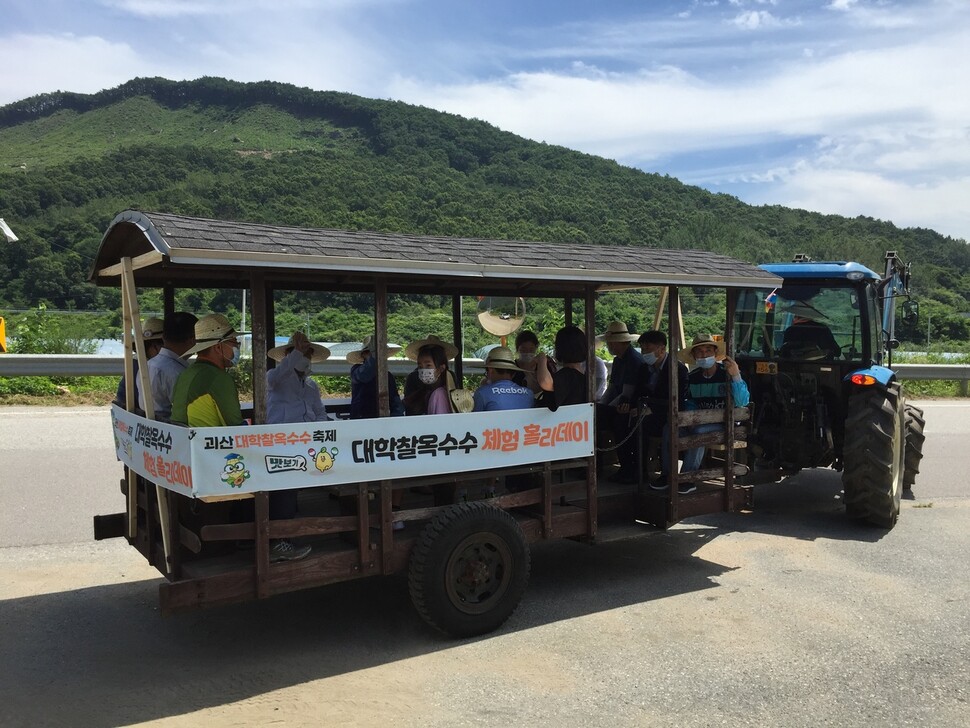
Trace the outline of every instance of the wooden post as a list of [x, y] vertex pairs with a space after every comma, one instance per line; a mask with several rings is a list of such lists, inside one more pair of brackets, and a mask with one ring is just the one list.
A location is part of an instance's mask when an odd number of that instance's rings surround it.
[[678, 481], [676, 474], [679, 470], [678, 462], [679, 446], [679, 412], [677, 370], [677, 352], [682, 348], [684, 339], [679, 296], [679, 290], [675, 285], [668, 288], [669, 302], [669, 317], [668, 356], [672, 357], [668, 365], [669, 389], [670, 394], [668, 415], [669, 433], [669, 465], [668, 482], [670, 502], [668, 513], [668, 523], [674, 523], [680, 520], [678, 514]]
[[653, 330], [659, 330], [662, 320], [664, 311], [667, 301], [669, 290], [668, 286], [660, 289], [660, 296], [654, 318], [653, 323]]
[[269, 558], [270, 545], [268, 532], [269, 520], [269, 511], [268, 496], [266, 492], [261, 491], [254, 494], [255, 504], [255, 528], [256, 532], [255, 549], [255, 573], [257, 598], [261, 599], [269, 596], [266, 582], [268, 578], [270, 565]]
[[267, 414], [266, 391], [267, 359], [268, 343], [275, 333], [267, 327], [267, 309], [269, 302], [266, 291], [264, 274], [260, 272], [253, 272], [250, 279], [252, 310], [252, 335], [253, 403], [254, 409], [253, 424], [265, 424]]
[[[726, 402], [725, 412], [727, 418], [725, 424], [725, 465], [724, 476], [725, 480], [724, 503], [724, 510], [729, 512], [734, 481], [734, 463], [735, 459], [734, 440], [734, 431], [735, 427], [733, 414], [734, 406], [730, 381], [725, 388]], [[726, 289], [726, 321], [724, 337], [726, 354], [733, 358], [735, 354], [733, 324], [738, 294], [736, 289]]]
[[386, 355], [387, 345], [387, 292], [386, 281], [381, 277], [375, 284], [375, 332], [372, 347], [371, 356], [377, 357], [377, 379], [378, 413], [381, 418], [389, 416], [388, 364]]
[[[132, 327], [139, 364], [139, 376], [145, 401], [145, 414], [147, 419], [155, 420], [154, 405], [149, 376], [147, 360], [133, 274], [131, 257], [124, 257], [122, 261], [123, 286], [128, 304], [128, 308], [132, 321]], [[156, 484], [156, 500], [158, 511], [159, 526], [162, 538], [164, 559], [165, 563], [163, 573], [169, 575], [172, 552], [172, 536], [169, 512], [168, 493], [164, 488]], [[149, 545], [151, 545], [151, 530], [146, 523]], [[129, 496], [132, 489], [129, 481]]]
[[[585, 329], [587, 341], [587, 402], [596, 403], [596, 387], [595, 378], [596, 374], [595, 345], [595, 289], [591, 286], [587, 286], [584, 292], [585, 316]], [[598, 510], [597, 457], [595, 454], [596, 430], [596, 419], [594, 411], [594, 456], [587, 459], [587, 533], [590, 540], [594, 540], [597, 534]]]
[[[134, 345], [132, 334], [132, 317], [129, 302], [128, 290], [129, 282], [126, 276], [121, 276], [122, 297], [123, 333], [124, 357], [124, 376], [126, 384], [125, 402], [126, 410], [130, 412], [134, 411], [133, 394], [133, 385], [134, 381], [133, 364], [131, 355]], [[127, 538], [133, 541], [137, 535], [137, 474], [129, 468], [127, 472]]]
[[452, 298], [453, 334], [453, 342], [458, 350], [458, 355], [454, 363], [456, 380], [455, 385], [458, 388], [464, 388], [463, 373], [463, 361], [464, 353], [462, 319], [462, 299], [460, 295], [454, 294]]
[[564, 326], [573, 326], [573, 296], [566, 296], [564, 299]]

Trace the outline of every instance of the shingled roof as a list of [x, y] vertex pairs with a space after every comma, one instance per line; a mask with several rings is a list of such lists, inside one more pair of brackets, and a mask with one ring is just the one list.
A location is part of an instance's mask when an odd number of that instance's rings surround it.
[[139, 285], [156, 285], [173, 280], [185, 285], [211, 285], [221, 287], [247, 285], [251, 272], [260, 271], [291, 288], [333, 286], [340, 289], [371, 284], [377, 275], [385, 278], [391, 288], [402, 290], [479, 289], [483, 290], [524, 289], [561, 293], [570, 287], [591, 285], [599, 289], [657, 285], [680, 285], [726, 287], [773, 287], [779, 279], [749, 263], [708, 251], [674, 250], [627, 246], [585, 245], [427, 236], [379, 232], [300, 228], [196, 218], [162, 213], [128, 210], [115, 217], [102, 240], [91, 278], [100, 285], [118, 285], [118, 265], [123, 255], [136, 259], [136, 280]]

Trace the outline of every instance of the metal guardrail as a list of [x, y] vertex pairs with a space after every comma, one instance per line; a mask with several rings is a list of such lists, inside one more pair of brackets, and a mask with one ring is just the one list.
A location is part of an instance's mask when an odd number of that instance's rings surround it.
[[[124, 357], [109, 357], [94, 355], [1, 354], [0, 358], [0, 377], [37, 376], [122, 376], [124, 369]], [[351, 366], [347, 361], [337, 360], [313, 364], [313, 373], [326, 376], [349, 376]], [[415, 362], [404, 359], [390, 359], [389, 364], [389, 371], [396, 376], [405, 376], [415, 369]], [[463, 370], [464, 374], [484, 374], [484, 364], [481, 359], [463, 359]]]
[[[4, 354], [0, 357], [0, 377], [32, 376], [122, 376], [125, 358], [94, 355], [28, 355]], [[954, 380], [960, 382], [961, 395], [967, 396], [970, 379], [970, 364], [896, 364], [893, 368], [902, 380]], [[314, 364], [313, 373], [328, 376], [348, 376], [351, 365], [345, 361], [337, 360]], [[396, 376], [405, 376], [415, 369], [414, 362], [403, 359], [390, 359], [389, 370]], [[463, 370], [465, 374], [484, 374], [484, 364], [481, 359], [463, 359]]]

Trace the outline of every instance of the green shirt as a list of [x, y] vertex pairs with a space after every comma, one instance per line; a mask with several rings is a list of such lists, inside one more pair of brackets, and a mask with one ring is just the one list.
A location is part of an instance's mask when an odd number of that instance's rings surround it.
[[171, 422], [193, 427], [235, 426], [243, 424], [236, 385], [231, 375], [226, 371], [207, 361], [197, 359], [178, 376], [173, 392]]

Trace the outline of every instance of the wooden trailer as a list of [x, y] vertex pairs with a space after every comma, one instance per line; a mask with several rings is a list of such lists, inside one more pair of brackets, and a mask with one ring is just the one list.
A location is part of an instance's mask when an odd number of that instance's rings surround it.
[[[410, 418], [388, 418], [387, 360], [378, 360], [380, 419], [265, 426], [266, 354], [275, 333], [273, 295], [276, 290], [365, 292], [373, 295], [375, 351], [386, 343], [388, 293], [450, 296], [454, 343], [462, 352], [461, 295], [561, 298], [566, 323], [581, 325], [587, 334], [592, 372], [596, 295], [605, 291], [653, 286], [663, 288], [671, 353], [683, 344], [678, 288], [725, 288], [729, 323], [737, 289], [775, 286], [778, 279], [750, 264], [704, 251], [489, 240], [271, 226], [129, 210], [117, 215], [104, 235], [91, 276], [94, 283], [122, 288], [126, 334], [141, 359], [138, 375], [147, 377], [140, 335], [137, 289], [161, 288], [167, 314], [173, 313], [176, 288], [236, 288], [250, 291], [254, 381], [253, 428], [177, 428], [115, 407], [113, 422], [119, 456], [126, 464], [122, 487], [128, 502], [124, 512], [95, 517], [95, 538], [126, 537], [166, 578], [159, 589], [162, 613], [246, 600], [348, 580], [408, 570], [411, 598], [423, 619], [450, 635], [465, 636], [493, 631], [511, 615], [525, 590], [529, 573], [529, 543], [563, 537], [594, 543], [615, 528], [667, 527], [687, 517], [751, 507], [751, 491], [733, 480], [746, 469], [735, 461], [735, 447], [744, 446], [748, 409], [683, 413], [671, 402], [669, 421], [684, 425], [723, 420], [724, 432], [670, 439], [672, 463], [681, 449], [703, 443], [721, 449], [716, 464], [690, 477], [705, 482], [689, 495], [631, 485], [599, 484], [593, 405], [547, 410], [460, 414]], [[237, 489], [216, 480], [213, 461], [239, 451], [244, 454], [254, 476]], [[267, 491], [280, 487], [300, 488], [300, 517], [290, 520], [269, 520]], [[312, 554], [302, 561], [269, 563], [270, 539], [294, 538], [313, 545]], [[374, 454], [375, 441], [394, 443], [404, 427], [412, 443], [428, 444], [421, 456], [381, 458]], [[307, 452], [340, 441], [339, 456], [325, 469], [307, 467]], [[481, 486], [470, 502], [447, 502], [458, 484]], [[455, 448], [441, 450], [445, 434], [455, 435]], [[392, 507], [392, 495], [404, 490], [401, 511]], [[461, 383], [461, 353], [451, 364]], [[130, 363], [128, 404], [135, 402]], [[725, 324], [728, 352], [733, 351], [730, 326]], [[238, 549], [239, 542], [253, 542], [254, 549]]]

